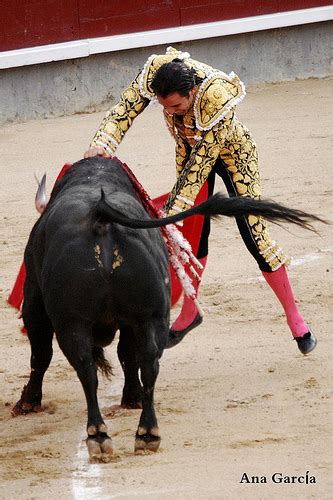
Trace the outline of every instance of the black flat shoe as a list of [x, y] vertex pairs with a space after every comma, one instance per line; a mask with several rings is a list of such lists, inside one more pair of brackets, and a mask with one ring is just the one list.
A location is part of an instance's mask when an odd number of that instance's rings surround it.
[[309, 354], [316, 346], [317, 344], [317, 340], [313, 332], [311, 330], [308, 332], [303, 336], [301, 337], [295, 337], [295, 339], [298, 345], [298, 347], [301, 353], [305, 355]]
[[165, 348], [167, 349], [173, 347], [179, 343], [181, 342], [185, 335], [198, 326], [202, 323], [203, 319], [203, 317], [198, 313], [190, 325], [184, 329], [179, 331], [173, 330], [175, 329], [170, 328], [169, 333], [168, 340], [167, 344]]

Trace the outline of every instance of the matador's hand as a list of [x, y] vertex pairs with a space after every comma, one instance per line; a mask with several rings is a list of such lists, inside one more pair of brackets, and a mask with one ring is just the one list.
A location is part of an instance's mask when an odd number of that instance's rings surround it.
[[87, 158], [97, 156], [101, 156], [107, 158], [111, 156], [107, 154], [103, 148], [99, 147], [91, 147], [93, 148], [89, 148], [84, 154], [84, 158]]

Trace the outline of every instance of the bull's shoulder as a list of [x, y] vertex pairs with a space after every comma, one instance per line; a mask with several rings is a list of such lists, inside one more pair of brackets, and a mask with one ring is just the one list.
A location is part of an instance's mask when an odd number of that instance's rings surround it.
[[97, 157], [83, 159], [73, 164], [71, 167], [55, 184], [51, 194], [51, 200], [60, 196], [68, 197], [67, 191], [71, 192], [70, 196], [73, 196], [73, 191], [78, 193], [88, 185], [92, 191], [96, 188], [100, 190], [103, 185], [113, 185], [115, 189], [123, 189], [129, 191], [133, 190], [133, 185], [122, 163], [116, 158], [104, 158], [96, 156]]

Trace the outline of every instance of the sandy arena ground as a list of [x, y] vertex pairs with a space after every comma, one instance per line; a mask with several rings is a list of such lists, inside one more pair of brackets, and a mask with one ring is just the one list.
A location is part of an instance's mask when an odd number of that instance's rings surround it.
[[[294, 258], [290, 274], [300, 309], [318, 337], [318, 347], [309, 357], [300, 354], [285, 322], [281, 308], [240, 239], [233, 219], [213, 224], [209, 264], [203, 280], [200, 299], [205, 312], [205, 322], [177, 347], [164, 353], [156, 389], [156, 406], [162, 438], [161, 450], [155, 455], [137, 456], [133, 454], [134, 437], [139, 415], [138, 409], [107, 420], [117, 453], [110, 464], [89, 464], [84, 440], [86, 419], [85, 399], [76, 375], [54, 341], [54, 357], [44, 383], [44, 412], [14, 419], [9, 413], [27, 380], [30, 352], [28, 339], [19, 333], [20, 322], [14, 310], [6, 306], [6, 300], [17, 273], [28, 234], [37, 216], [34, 207], [36, 185], [33, 174], [48, 174], [48, 192], [62, 164], [81, 158], [104, 113], [99, 113], [10, 125], [2, 128], [0, 135], [1, 153], [1, 291], [0, 416], [1, 422], [0, 497], [12, 499], [109, 499], [113, 498], [168, 499], [333, 499], [332, 470], [332, 277], [333, 227], [318, 225], [319, 236], [294, 227], [271, 226], [271, 233]], [[252, 88], [237, 114], [251, 130], [258, 144], [264, 196], [333, 219], [332, 144], [333, 80], [309, 80]], [[162, 120], [159, 106], [153, 106], [138, 118], [118, 151], [118, 157], [129, 164], [151, 195], [155, 196], [169, 190], [174, 180], [174, 146]], [[105, 350], [116, 371], [111, 383], [100, 377], [99, 400], [104, 413], [119, 400], [122, 388], [122, 374], [114, 344]], [[317, 481], [313, 484], [275, 484], [270, 479], [274, 473], [290, 476], [304, 476], [307, 470]], [[249, 476], [265, 476], [268, 483], [248, 484], [239, 482], [245, 472]]]

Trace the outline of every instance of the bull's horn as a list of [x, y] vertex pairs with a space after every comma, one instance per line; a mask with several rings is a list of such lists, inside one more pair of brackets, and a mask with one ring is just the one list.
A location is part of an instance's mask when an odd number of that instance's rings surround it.
[[47, 205], [48, 201], [46, 195], [46, 174], [44, 174], [41, 181], [38, 180], [36, 176], [35, 177], [38, 184], [38, 188], [36, 194], [35, 200], [35, 204], [36, 208], [39, 213], [43, 213]]

